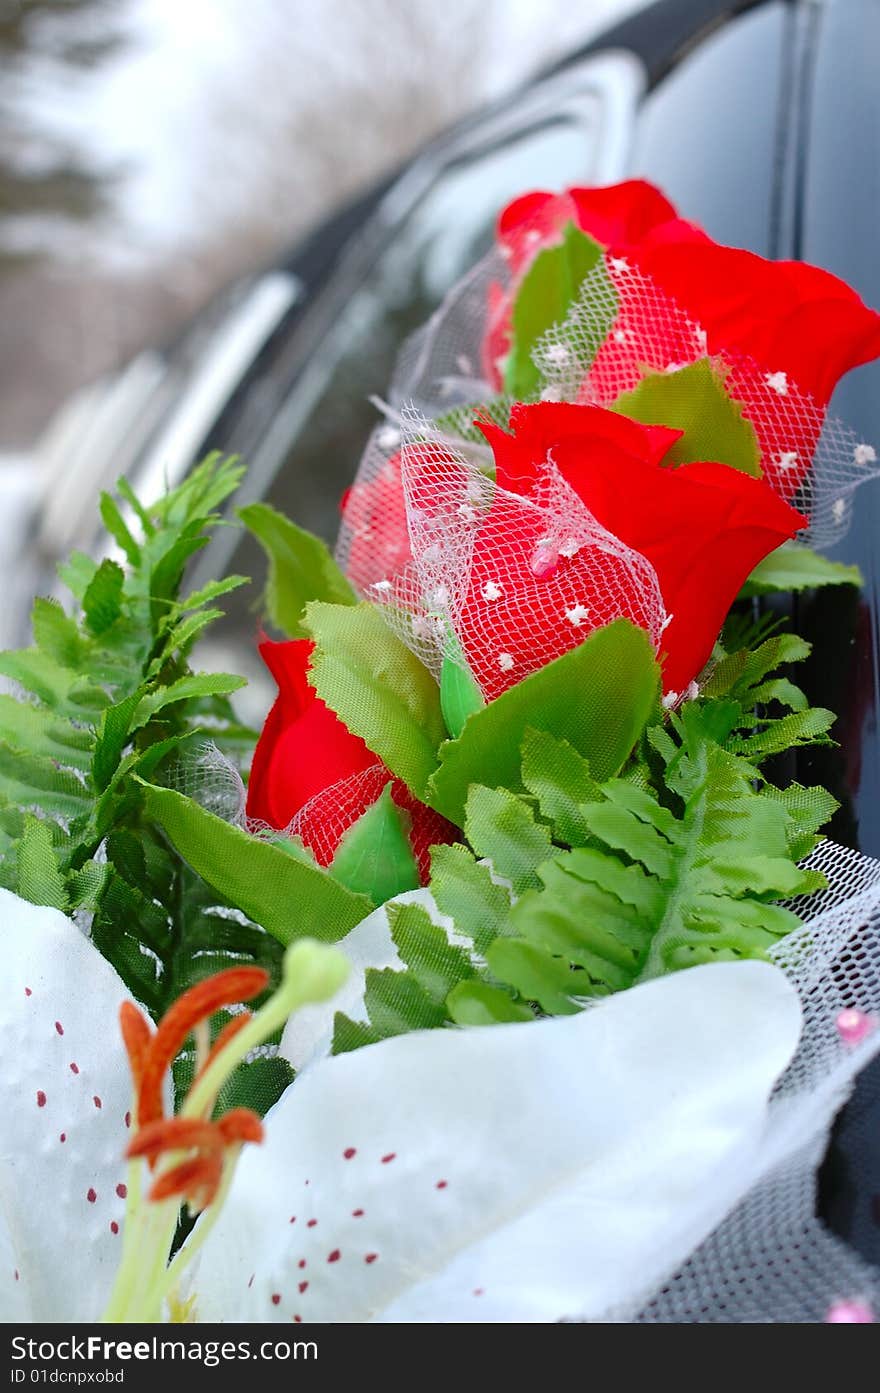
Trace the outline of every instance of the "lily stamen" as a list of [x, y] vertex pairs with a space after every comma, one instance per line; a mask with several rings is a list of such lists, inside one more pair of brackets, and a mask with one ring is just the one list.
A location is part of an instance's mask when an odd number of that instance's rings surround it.
[[[280, 987], [255, 1015], [245, 1009], [225, 1023], [208, 1049], [205, 1034], [214, 1013], [253, 999], [269, 986], [269, 974], [257, 966], [226, 969], [190, 988], [167, 1012], [153, 1032], [144, 1014], [131, 1002], [122, 1004], [119, 1020], [133, 1080], [136, 1129], [126, 1153], [130, 1163], [123, 1260], [104, 1320], [160, 1320], [165, 1302], [174, 1309], [177, 1281], [207, 1237], [228, 1192], [242, 1146], [263, 1141], [263, 1124], [257, 1114], [245, 1107], [235, 1107], [219, 1117], [212, 1116], [222, 1088], [253, 1048], [265, 1042], [299, 1006], [330, 999], [348, 973], [344, 957], [333, 949], [311, 942], [302, 942], [286, 951]], [[174, 1117], [165, 1117], [162, 1086], [170, 1069], [190, 1035], [197, 1041], [197, 1067], [191, 1086]], [[171, 1254], [181, 1205], [185, 1203], [192, 1215], [202, 1215], [194, 1231], [172, 1261]], [[141, 1161], [155, 1173], [149, 1192], [143, 1197], [139, 1172]]]

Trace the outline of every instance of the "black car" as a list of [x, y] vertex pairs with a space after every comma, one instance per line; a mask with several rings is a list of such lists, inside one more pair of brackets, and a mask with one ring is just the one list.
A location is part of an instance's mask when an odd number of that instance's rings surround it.
[[[639, 175], [661, 186], [676, 205], [717, 239], [774, 258], [802, 258], [842, 276], [869, 304], [880, 305], [880, 258], [875, 254], [880, 213], [880, 0], [660, 0], [431, 144], [394, 176], [322, 225], [274, 271], [280, 286], [247, 355], [228, 370], [219, 398], [208, 391], [187, 429], [151, 428], [128, 474], [135, 484], [162, 470], [181, 471], [210, 448], [239, 453], [250, 465], [244, 498], [264, 498], [330, 540], [336, 532], [339, 502], [377, 415], [369, 397], [385, 392], [401, 340], [428, 317], [459, 277], [490, 246], [497, 211], [527, 189], [604, 184]], [[860, 564], [866, 589], [824, 594], [800, 604], [795, 627], [816, 645], [807, 684], [813, 701], [838, 711], [840, 749], [808, 754], [792, 770], [803, 782], [825, 782], [842, 801], [833, 836], [880, 856], [880, 744], [878, 706], [880, 490], [863, 488], [850, 532], [834, 555]], [[880, 1065], [864, 1074], [826, 1162], [820, 1203], [831, 1224], [880, 1264]], [[868, 441], [880, 441], [880, 363], [872, 363], [845, 378], [830, 407]], [[263, 562], [251, 540], [230, 527], [206, 555], [199, 583], [213, 570], [262, 575]], [[244, 599], [228, 618], [223, 636], [240, 671], [254, 672], [255, 617]], [[260, 278], [239, 290], [229, 314], [260, 290]], [[174, 408], [186, 415], [186, 391]]]

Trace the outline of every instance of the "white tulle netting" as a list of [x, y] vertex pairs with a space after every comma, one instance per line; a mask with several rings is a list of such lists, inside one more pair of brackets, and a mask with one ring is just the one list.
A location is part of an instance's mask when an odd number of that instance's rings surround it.
[[[548, 457], [536, 470], [536, 480], [527, 497], [498, 488], [483, 470], [483, 446], [440, 433], [411, 407], [401, 411], [395, 455], [387, 460], [381, 442], [384, 427], [375, 433], [362, 476], [371, 481], [372, 516], [365, 535], [353, 538], [348, 557], [348, 572], [367, 596], [382, 608], [389, 623], [432, 671], [439, 673], [444, 657], [465, 663], [486, 698], [490, 699], [581, 641], [587, 633], [622, 615], [646, 630], [657, 648], [666, 618], [656, 572], [645, 558], [601, 527]], [[384, 482], [400, 494], [407, 527], [383, 548], [382, 534], [390, 538], [394, 519], [383, 514]], [[357, 501], [346, 509], [350, 526]]]
[[[434, 317], [403, 346], [389, 392], [386, 422], [373, 434], [346, 502], [337, 555], [353, 581], [365, 594], [371, 584], [390, 578], [412, 558], [407, 529], [403, 448], [413, 424], [403, 416], [408, 403], [431, 424], [432, 439], [464, 453], [474, 468], [488, 472], [492, 455], [472, 426], [478, 412], [506, 425], [510, 403], [500, 392], [498, 351], [505, 346], [503, 326], [514, 281], [505, 256], [493, 250], [449, 295]], [[707, 333], [648, 277], [624, 258], [605, 255], [586, 278], [566, 320], [548, 331], [533, 350], [543, 399], [609, 405], [652, 373], [671, 373], [707, 358]], [[878, 475], [878, 450], [832, 416], [776, 364], [759, 364], [737, 352], [725, 352], [710, 359], [754, 430], [765, 480], [787, 501], [799, 508], [810, 522], [798, 539], [815, 547], [830, 546], [845, 534], [851, 517], [854, 493], [860, 484]]]
[[[851, 1091], [856, 1076], [880, 1050], [880, 863], [826, 841], [808, 860], [827, 875], [830, 889], [794, 906], [807, 916], [804, 926], [778, 944], [771, 956], [796, 986], [804, 1009], [804, 1028], [798, 1051], [774, 1093], [762, 1142], [752, 1157], [747, 1194], [680, 1270], [636, 1305], [609, 1313], [610, 1318], [648, 1322], [816, 1322], [826, 1320], [836, 1303], [860, 1303], [880, 1316], [880, 1271], [831, 1233], [816, 1216], [818, 1170], [827, 1149], [832, 1121]], [[877, 1238], [871, 1206], [880, 1190], [880, 1147], [868, 1136], [858, 1159], [861, 1210], [850, 1226], [856, 1237]], [[867, 1017], [862, 1038], [848, 1039], [839, 1027], [841, 1013], [854, 1011]], [[858, 1112], [849, 1127], [861, 1126]]]
[[[624, 259], [607, 256], [584, 281], [579, 299], [563, 324], [550, 329], [535, 351], [535, 360], [543, 375], [545, 393], [554, 399], [586, 402], [606, 406], [637, 386], [646, 373], [671, 373], [707, 357], [706, 333], [648, 278]], [[809, 519], [809, 528], [800, 534], [800, 540], [821, 548], [839, 540], [848, 528], [855, 488], [876, 473], [877, 451], [822, 408], [783, 371], [762, 367], [744, 355], [725, 351], [711, 360], [723, 376], [730, 396], [742, 406], [742, 413], [755, 430], [764, 478], [782, 498], [798, 507]]]

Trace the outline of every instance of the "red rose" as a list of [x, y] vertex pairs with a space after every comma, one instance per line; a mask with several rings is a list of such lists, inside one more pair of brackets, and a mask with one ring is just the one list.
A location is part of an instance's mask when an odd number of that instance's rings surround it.
[[[511, 299], [533, 256], [558, 239], [566, 222], [573, 221], [609, 250], [608, 269], [620, 301], [616, 323], [590, 370], [584, 397], [608, 405], [620, 392], [634, 386], [645, 369], [659, 370], [706, 354], [721, 356], [731, 369], [727, 383], [731, 395], [741, 402], [757, 433], [766, 478], [784, 498], [793, 497], [809, 469], [821, 429], [824, 410], [839, 378], [847, 371], [880, 355], [880, 317], [844, 282], [824, 270], [798, 262], [771, 261], [750, 252], [717, 244], [695, 225], [678, 218], [672, 206], [648, 183], [632, 181], [602, 189], [573, 189], [561, 195], [529, 194], [508, 206], [498, 221], [498, 240], [513, 269], [513, 284], [509, 292], [495, 284], [490, 290], [484, 346], [484, 368], [488, 379], [500, 388], [497, 362], [509, 350]], [[695, 323], [705, 337], [697, 345], [686, 321]], [[664, 303], [656, 288], [673, 303]]]
[[392, 798], [410, 817], [410, 839], [423, 882], [428, 880], [430, 846], [456, 839], [456, 828], [415, 799], [358, 737], [354, 736], [318, 696], [308, 681], [308, 667], [314, 644], [307, 640], [276, 642], [265, 640], [259, 649], [277, 684], [280, 693], [269, 714], [254, 753], [248, 789], [247, 816], [255, 822], [298, 834], [323, 866], [329, 865], [345, 832], [373, 804], [389, 781], [393, 781]]
[[488, 316], [483, 346], [483, 370], [488, 381], [499, 391], [503, 382], [499, 364], [510, 349], [512, 300], [519, 282], [539, 252], [559, 241], [564, 227], [571, 222], [586, 231], [604, 246], [629, 245], [642, 239], [655, 227], [677, 217], [675, 208], [657, 188], [643, 180], [631, 180], [605, 188], [575, 188], [560, 194], [538, 191], [521, 196], [506, 207], [499, 216], [496, 227], [497, 241], [513, 275], [513, 285], [508, 292], [496, 282], [489, 286]]
[[[665, 690], [681, 692], [705, 665], [732, 602], [746, 577], [762, 558], [805, 525], [805, 519], [762, 482], [719, 463], [693, 463], [670, 469], [660, 461], [679, 433], [640, 424], [597, 407], [568, 404], [514, 405], [510, 435], [489, 423], [481, 426], [495, 453], [497, 492], [474, 540], [467, 593], [456, 626], [463, 652], [486, 697], [491, 699], [535, 669], [581, 642], [592, 630], [623, 614], [648, 628], [642, 615], [651, 613], [643, 557], [656, 573], [668, 620], [661, 642]], [[559, 535], [545, 536], [549, 514], [536, 506], [555, 471], [610, 537], [566, 545], [565, 525]]]
[[346, 492], [342, 500], [343, 542], [346, 553], [346, 573], [354, 585], [362, 590], [403, 570], [411, 558], [401, 468], [401, 455], [396, 453], [382, 465], [373, 476], [359, 477]]
[[869, 308], [846, 283], [825, 270], [797, 261], [772, 261], [745, 250], [719, 245], [690, 224], [678, 220], [658, 227], [627, 251], [637, 266], [705, 329], [709, 354], [733, 352], [745, 355], [770, 373], [782, 373], [821, 407], [826, 406], [842, 374], [880, 355], [880, 314]]

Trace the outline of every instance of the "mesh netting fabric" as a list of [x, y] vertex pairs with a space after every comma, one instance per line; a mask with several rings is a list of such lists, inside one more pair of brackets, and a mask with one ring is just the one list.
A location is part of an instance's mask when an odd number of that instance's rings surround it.
[[249, 819], [247, 828], [252, 834], [274, 839], [285, 837], [298, 838], [323, 868], [332, 863], [344, 835], [376, 801], [390, 781], [392, 799], [406, 819], [409, 839], [422, 882], [427, 882], [430, 872], [430, 847], [457, 839], [458, 830], [442, 816], [413, 797], [402, 781], [394, 779], [385, 765], [377, 764], [335, 782], [315, 795], [299, 810], [286, 828], [280, 831]]
[[644, 556], [623, 544], [599, 524], [548, 457], [537, 470], [537, 481], [527, 497], [498, 488], [480, 466], [483, 446], [441, 435], [414, 410], [401, 411], [399, 447], [391, 461], [384, 458], [378, 440], [359, 479], [364, 494], [375, 484], [379, 498], [392, 467], [406, 516], [410, 557], [380, 576], [375, 569], [380, 556], [388, 562], [393, 542], [383, 552], [349, 551], [349, 572], [370, 599], [383, 608], [388, 623], [436, 675], [445, 657], [465, 663], [488, 701], [579, 643], [593, 630], [623, 615], [647, 631], [658, 648], [666, 617], [656, 573]]
[[[403, 345], [389, 392], [389, 421], [374, 433], [346, 501], [337, 553], [343, 567], [360, 590], [393, 574], [410, 559], [399, 455], [401, 410], [408, 402], [432, 422], [436, 437], [465, 452], [477, 466], [491, 465], [491, 455], [475, 438], [471, 423], [479, 410], [505, 425], [511, 401], [498, 395], [498, 352], [505, 348], [513, 275], [503, 255], [495, 249], [452, 291], [428, 323]], [[655, 282], [623, 257], [605, 256], [587, 277], [565, 321], [548, 330], [533, 350], [544, 399], [609, 405], [622, 393], [633, 390], [647, 374], [669, 372], [707, 358], [707, 334]], [[786, 500], [798, 507], [810, 521], [798, 540], [816, 547], [830, 546], [845, 534], [851, 517], [853, 496], [859, 485], [879, 473], [877, 450], [832, 416], [775, 364], [759, 364], [739, 352], [725, 352], [710, 359], [756, 433], [764, 478]]]
[[242, 778], [238, 770], [213, 741], [206, 740], [184, 750], [163, 777], [164, 784], [187, 797], [226, 822], [242, 825], [245, 817], [246, 791]]
[[[880, 1271], [839, 1240], [816, 1218], [817, 1170], [826, 1151], [833, 1118], [846, 1100], [857, 1075], [880, 1049], [880, 863], [825, 840], [808, 861], [828, 876], [829, 890], [793, 906], [807, 916], [804, 926], [779, 943], [770, 955], [798, 990], [804, 1013], [803, 1033], [795, 1057], [774, 1091], [762, 1140], [750, 1161], [747, 1193], [678, 1273], [636, 1305], [610, 1312], [607, 1318], [645, 1322], [812, 1322], [824, 1320], [834, 1302], [860, 1300], [880, 1311]], [[841, 1011], [856, 1009], [869, 1015], [874, 1025], [859, 1042], [847, 1042], [836, 1024]], [[876, 1137], [865, 1146], [859, 1185], [869, 1209], [872, 1179], [876, 1180], [880, 1154]]]
[[[669, 373], [706, 357], [706, 333], [647, 277], [624, 258], [607, 257], [584, 281], [579, 298], [564, 323], [549, 330], [535, 350], [535, 360], [542, 373], [545, 393], [553, 399], [609, 405], [623, 393], [634, 389], [647, 373]], [[868, 478], [878, 475], [876, 450], [831, 416], [783, 372], [761, 366], [742, 354], [726, 352], [712, 359], [724, 378], [729, 396], [742, 405], [744, 417], [752, 423], [758, 443], [764, 477], [780, 496], [796, 505], [811, 521], [799, 539], [814, 546], [827, 546], [840, 539], [849, 525], [854, 490]]]

